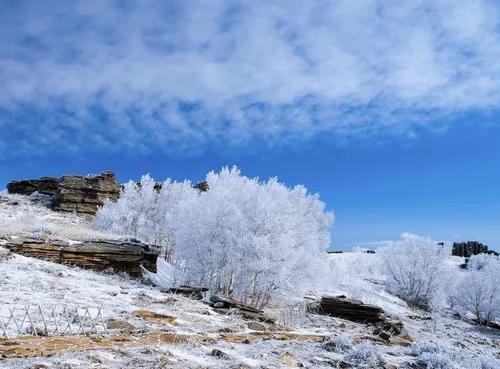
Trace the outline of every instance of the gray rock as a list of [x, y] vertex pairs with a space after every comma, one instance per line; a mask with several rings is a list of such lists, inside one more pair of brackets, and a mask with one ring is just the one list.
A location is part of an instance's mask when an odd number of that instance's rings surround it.
[[34, 180], [28, 180], [14, 181], [7, 184], [7, 189], [9, 193], [14, 194], [26, 195], [30, 195], [35, 192], [51, 196], [53, 196], [57, 194], [59, 190], [59, 183], [60, 179], [53, 177], [44, 177]]
[[125, 272], [133, 277], [138, 277], [142, 276], [141, 264], [149, 270], [156, 271], [156, 260], [159, 254], [159, 248], [133, 240], [91, 240], [76, 244], [70, 244], [64, 241], [58, 240], [49, 240], [33, 238], [15, 238], [6, 240], [4, 247], [14, 253], [60, 263], [74, 265], [85, 268], [101, 271], [109, 268], [121, 272]]
[[391, 335], [385, 332], [380, 332], [378, 336], [383, 340], [386, 341], [390, 341], [391, 337]]
[[7, 186], [8, 192], [13, 194], [30, 195], [36, 192], [45, 196], [49, 196], [53, 199], [52, 204], [53, 208], [58, 211], [73, 212], [88, 215], [94, 215], [99, 207], [103, 205], [107, 199], [112, 201], [116, 201], [120, 195], [121, 187], [117, 182], [114, 174], [110, 172], [103, 172], [102, 174], [94, 176], [78, 176], [70, 175], [59, 178], [51, 177], [45, 177], [35, 180], [23, 180], [10, 182]]
[[215, 348], [211, 351], [210, 355], [216, 357], [223, 359], [227, 359], [228, 357], [228, 355], [220, 349]]
[[479, 242], [475, 241], [469, 241], [465, 242], [459, 242], [461, 243], [454, 242], [452, 249], [452, 255], [457, 256], [469, 258], [473, 255], [484, 253], [493, 254], [498, 256], [498, 253], [492, 250], [488, 250], [488, 246]]
[[385, 321], [385, 317], [383, 309], [377, 306], [365, 304], [358, 300], [349, 299], [342, 295], [343, 296], [327, 296], [323, 297], [318, 301], [308, 305], [308, 310], [314, 313], [333, 316], [357, 322], [366, 322], [375, 323]]

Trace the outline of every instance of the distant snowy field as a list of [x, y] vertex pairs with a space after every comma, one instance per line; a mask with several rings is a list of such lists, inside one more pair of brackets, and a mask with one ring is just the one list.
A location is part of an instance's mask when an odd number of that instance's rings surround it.
[[[409, 347], [386, 344], [372, 340], [370, 326], [340, 319], [303, 313], [300, 309], [270, 306], [265, 311], [279, 320], [281, 330], [291, 330], [303, 334], [321, 334], [329, 336], [337, 345], [335, 350], [329, 350], [320, 342], [268, 340], [235, 343], [223, 339], [222, 332], [252, 333], [256, 327], [236, 315], [221, 315], [202, 302], [166, 293], [125, 276], [108, 273], [100, 273], [15, 255], [0, 259], [0, 317], [6, 318], [7, 307], [38, 304], [45, 306], [63, 304], [95, 307], [102, 306], [105, 319], [114, 319], [129, 323], [142, 332], [164, 331], [200, 335], [215, 339], [212, 343], [188, 342], [177, 345], [159, 343], [140, 348], [112, 348], [25, 359], [0, 359], [0, 368], [12, 369], [45, 368], [64, 369], [103, 368], [115, 369], [122, 368], [287, 368], [302, 365], [309, 368], [327, 368], [338, 367], [342, 361], [351, 363], [353, 368], [407, 368], [410, 362], [428, 363], [423, 368], [490, 369], [500, 368], [500, 332], [469, 324], [451, 315], [446, 315], [434, 323], [426, 312], [409, 309], [403, 301], [385, 291], [380, 271], [381, 264], [379, 255], [354, 252], [327, 255], [332, 268], [330, 293], [341, 294], [383, 307], [388, 314], [402, 321], [415, 343]], [[13, 236], [37, 236], [79, 240], [95, 237], [116, 238], [120, 236], [92, 230], [87, 221], [72, 214], [56, 213], [33, 203], [26, 196], [3, 196], [0, 201], [0, 237]], [[153, 321], [146, 321], [133, 314], [140, 308], [176, 317], [177, 326]], [[222, 350], [227, 356], [218, 357], [211, 354], [214, 349]], [[458, 265], [463, 261], [459, 258], [449, 258], [450, 265]], [[378, 359], [386, 364], [377, 366]]]

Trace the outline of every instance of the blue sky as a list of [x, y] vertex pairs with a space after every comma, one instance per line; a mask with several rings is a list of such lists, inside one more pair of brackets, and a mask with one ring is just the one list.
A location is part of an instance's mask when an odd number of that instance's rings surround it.
[[71, 173], [95, 173], [107, 168], [116, 172], [122, 182], [149, 172], [156, 178], [201, 179], [207, 171], [236, 163], [247, 176], [276, 177], [290, 185], [301, 183], [320, 195], [336, 215], [332, 248], [349, 248], [358, 243], [398, 238], [402, 232], [412, 232], [446, 240], [478, 239], [500, 249], [500, 8], [497, 1], [434, 1], [400, 2], [368, 0], [338, 2], [322, 1], [229, 2], [221, 1], [130, 1], [40, 2], [3, 1], [0, 8], [0, 188], [12, 179]]

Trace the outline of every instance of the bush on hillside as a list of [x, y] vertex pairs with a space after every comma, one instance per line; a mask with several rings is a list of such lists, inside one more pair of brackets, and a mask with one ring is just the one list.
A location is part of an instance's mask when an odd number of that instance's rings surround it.
[[354, 350], [345, 357], [346, 361], [355, 368], [364, 369], [381, 369], [385, 368], [385, 363], [377, 347], [373, 345], [367, 341], [365, 341], [355, 347]]
[[380, 248], [377, 253], [381, 255], [387, 280], [387, 284], [390, 291], [405, 301], [411, 308], [429, 308], [429, 304], [442, 292], [444, 283], [447, 279], [447, 275], [448, 271], [446, 262], [446, 258], [451, 254], [448, 247], [440, 245], [428, 238], [409, 234], [403, 234], [402, 239], [398, 241], [391, 242], [386, 246]]
[[462, 278], [457, 282], [456, 287], [451, 297], [451, 301], [454, 308], [457, 312], [464, 316], [470, 313], [475, 317], [476, 322], [482, 324], [486, 324], [500, 319], [500, 257], [486, 254], [479, 254], [471, 257], [466, 270], [462, 272]]
[[485, 352], [480, 353], [449, 346], [443, 344], [439, 344], [429, 341], [416, 341], [410, 348], [410, 353], [415, 356], [418, 364], [424, 368], [429, 369], [494, 369], [499, 367], [500, 361], [489, 353]]

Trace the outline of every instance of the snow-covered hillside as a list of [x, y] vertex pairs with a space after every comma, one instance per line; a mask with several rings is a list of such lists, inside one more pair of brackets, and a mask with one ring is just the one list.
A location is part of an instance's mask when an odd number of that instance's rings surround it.
[[[373, 334], [374, 326], [316, 314], [305, 313], [301, 306], [268, 306], [265, 313], [277, 319], [275, 324], [252, 320], [236, 314], [221, 314], [205, 303], [160, 290], [124, 275], [107, 272], [100, 273], [3, 252], [0, 256], [0, 319], [7, 320], [9, 308], [40, 304], [43, 308], [63, 304], [71, 306], [102, 307], [103, 318], [108, 327], [108, 333], [90, 341], [67, 336], [54, 343], [49, 337], [0, 339], [0, 368], [110, 368], [285, 368], [296, 367], [319, 368], [500, 368], [500, 335], [498, 331], [469, 324], [448, 313], [437, 319], [422, 311], [409, 309], [404, 302], [386, 291], [380, 273], [380, 257], [376, 254], [350, 253], [327, 255], [333, 266], [331, 285], [334, 292], [382, 307], [391, 318], [402, 321], [413, 342], [401, 341], [385, 342]], [[0, 237], [29, 236], [53, 237], [76, 241], [91, 237], [116, 238], [120, 236], [91, 230], [88, 221], [71, 214], [55, 213], [25, 197], [5, 195], [0, 198]]]
[[91, 238], [118, 238], [121, 236], [115, 234], [99, 232], [91, 228], [88, 220], [72, 213], [64, 213], [52, 211], [44, 205], [45, 198], [41, 195], [36, 194], [29, 196], [0, 194], [0, 237], [10, 235], [31, 237], [36, 236], [47, 238], [56, 237], [59, 239], [74, 240], [80, 241]]

